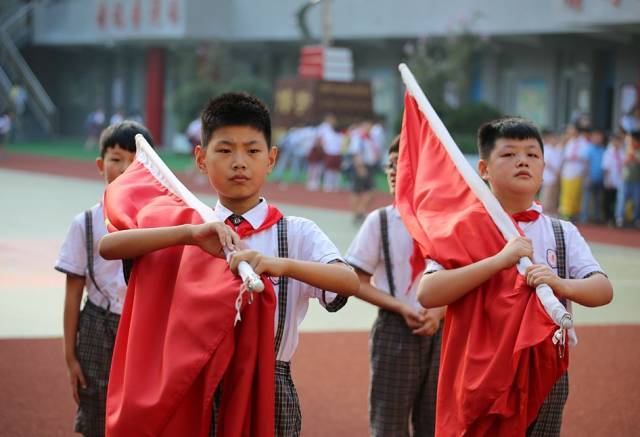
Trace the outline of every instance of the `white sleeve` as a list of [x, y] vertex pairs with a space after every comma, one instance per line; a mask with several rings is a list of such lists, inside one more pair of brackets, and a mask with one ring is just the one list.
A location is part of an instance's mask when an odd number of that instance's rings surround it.
[[348, 249], [345, 258], [348, 263], [357, 268], [373, 276], [373, 274], [380, 261], [381, 236], [380, 223], [380, 212], [377, 210], [368, 215], [365, 220]]
[[[296, 224], [296, 237], [300, 243], [299, 260], [328, 264], [334, 262], [345, 262], [336, 246], [322, 230], [313, 222], [307, 219], [295, 218]], [[301, 283], [301, 293], [309, 298], [317, 297], [324, 306], [334, 300], [337, 294], [332, 292], [326, 292], [308, 284]]]
[[434, 260], [428, 258], [427, 257], [426, 262], [425, 274], [432, 273], [438, 271], [445, 270], [445, 268], [440, 264]]
[[569, 278], [582, 279], [589, 276], [594, 273], [604, 273], [601, 267], [593, 256], [590, 248], [576, 227], [572, 224], [568, 222], [563, 222], [563, 229], [565, 234], [567, 267], [567, 273]]
[[71, 224], [59, 253], [59, 256], [54, 267], [55, 269], [64, 273], [80, 276], [85, 276], [87, 265], [87, 259], [86, 240], [84, 218], [84, 212], [75, 217]]

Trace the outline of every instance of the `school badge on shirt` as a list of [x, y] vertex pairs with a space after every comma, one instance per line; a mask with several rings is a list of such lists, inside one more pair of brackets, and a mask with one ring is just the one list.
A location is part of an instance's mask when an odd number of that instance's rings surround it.
[[548, 265], [552, 268], [557, 269], [557, 253], [555, 249], [547, 249], [546, 256], [546, 260]]

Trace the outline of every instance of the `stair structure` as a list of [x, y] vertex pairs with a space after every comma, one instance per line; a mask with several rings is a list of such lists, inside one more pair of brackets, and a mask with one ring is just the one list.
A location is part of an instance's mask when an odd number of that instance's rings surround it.
[[36, 6], [36, 1], [25, 3], [19, 2], [11, 9], [0, 17], [0, 101], [4, 101], [4, 106], [12, 107], [11, 90], [16, 84], [20, 84], [26, 94], [26, 108], [33, 116], [44, 132], [48, 134], [54, 134], [57, 130], [57, 122], [58, 112], [56, 107], [20, 52], [18, 47], [30, 40], [33, 28], [32, 23], [32, 16], [33, 10]]

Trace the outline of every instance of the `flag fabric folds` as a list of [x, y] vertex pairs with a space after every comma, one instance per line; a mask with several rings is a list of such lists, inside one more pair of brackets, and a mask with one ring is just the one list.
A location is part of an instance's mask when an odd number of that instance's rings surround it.
[[[130, 280], [115, 346], [108, 389], [106, 431], [109, 436], [208, 436], [212, 414], [212, 397], [217, 386], [222, 382], [222, 395], [217, 427], [217, 436], [274, 436], [274, 315], [276, 300], [270, 281], [265, 280], [265, 292], [253, 295], [253, 303], [247, 303], [249, 293], [244, 293], [242, 307], [242, 321], [234, 327], [236, 312], [235, 302], [243, 282], [229, 270], [227, 261], [212, 256], [195, 246], [175, 246], [153, 252], [136, 259]], [[202, 223], [201, 216], [165, 187], [145, 165], [136, 160], [123, 175], [107, 187], [104, 200], [105, 215], [109, 231]]]
[[[557, 328], [545, 311], [534, 291], [514, 266], [501, 272], [448, 307], [444, 327], [436, 413], [436, 435], [441, 436], [503, 436], [524, 435], [554, 383], [568, 367], [568, 357], [561, 358], [551, 339]], [[505, 240], [483, 205], [471, 190], [413, 97], [407, 93], [401, 134], [396, 193], [396, 204], [411, 235], [419, 244], [424, 254], [448, 269], [455, 269], [494, 255], [504, 247]]]

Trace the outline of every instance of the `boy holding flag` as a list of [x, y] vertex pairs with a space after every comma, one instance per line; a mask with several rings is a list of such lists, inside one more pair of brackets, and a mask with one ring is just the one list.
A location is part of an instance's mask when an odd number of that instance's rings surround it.
[[[114, 435], [209, 435], [212, 399], [215, 387], [221, 385], [220, 409], [215, 423], [217, 436], [241, 435], [298, 436], [301, 428], [301, 413], [290, 371], [290, 362], [298, 343], [298, 328], [306, 313], [310, 298], [317, 298], [328, 311], [337, 311], [358, 288], [358, 278], [343, 261], [336, 247], [314, 222], [300, 217], [285, 217], [261, 196], [262, 187], [275, 162], [278, 149], [271, 144], [271, 126], [269, 112], [261, 101], [244, 93], [226, 93], [210, 101], [202, 114], [202, 143], [195, 148], [196, 163], [220, 199], [214, 209], [217, 221], [203, 223], [169, 193], [151, 196], [139, 206], [140, 199], [157, 189], [161, 182], [150, 180], [143, 163], [135, 163], [119, 184], [109, 188], [105, 196], [106, 216], [115, 231], [101, 241], [100, 252], [106, 258], [136, 259], [123, 318], [125, 328], [118, 333], [107, 408], [107, 429]], [[236, 272], [241, 261], [246, 261], [263, 280], [266, 289], [244, 308], [241, 322], [234, 328], [233, 319], [238, 286], [228, 268]], [[225, 249], [231, 251], [228, 267], [223, 259]], [[236, 305], [245, 306], [242, 293]], [[150, 351], [140, 350], [155, 342]], [[162, 379], [154, 382], [153, 371]], [[274, 310], [272, 296], [278, 299]], [[151, 307], [139, 303], [143, 298]]]
[[[478, 132], [478, 143], [480, 158], [478, 169], [481, 176], [490, 186], [502, 206], [513, 218], [523, 232], [523, 236], [509, 241], [498, 253], [469, 265], [446, 270], [435, 260], [429, 259], [427, 269], [431, 274], [425, 275], [420, 284], [419, 295], [420, 302], [427, 307], [448, 305], [462, 298], [503, 270], [513, 268], [522, 256], [527, 256], [535, 263], [525, 271], [527, 284], [532, 287], [545, 283], [565, 302], [573, 302], [592, 307], [604, 305], [612, 300], [612, 287], [577, 228], [569, 222], [553, 219], [543, 214], [540, 204], [533, 202], [541, 184], [544, 165], [543, 156], [543, 144], [536, 127], [525, 119], [507, 118], [492, 121], [481, 126]], [[528, 435], [559, 435], [562, 418], [562, 411], [568, 395], [568, 380], [565, 372], [553, 387], [536, 420], [529, 426]]]
[[[571, 316], [544, 283], [550, 285], [557, 296], [590, 306], [604, 305], [612, 299], [612, 288], [577, 229], [568, 222], [552, 221], [533, 200], [541, 184], [543, 165], [543, 145], [537, 129], [526, 120], [515, 118], [497, 120], [481, 127], [478, 141], [481, 149], [480, 174], [490, 186], [493, 194], [468, 164], [406, 67], [400, 67], [408, 89], [402, 131], [396, 201], [407, 228], [428, 258], [427, 271], [420, 284], [419, 299], [423, 307], [448, 306], [443, 335], [436, 417], [436, 436], [469, 436], [558, 435], [567, 387], [565, 378], [569, 355], [565, 348], [566, 328], [571, 326]], [[524, 270], [531, 261], [521, 257], [529, 255], [535, 264]]]

